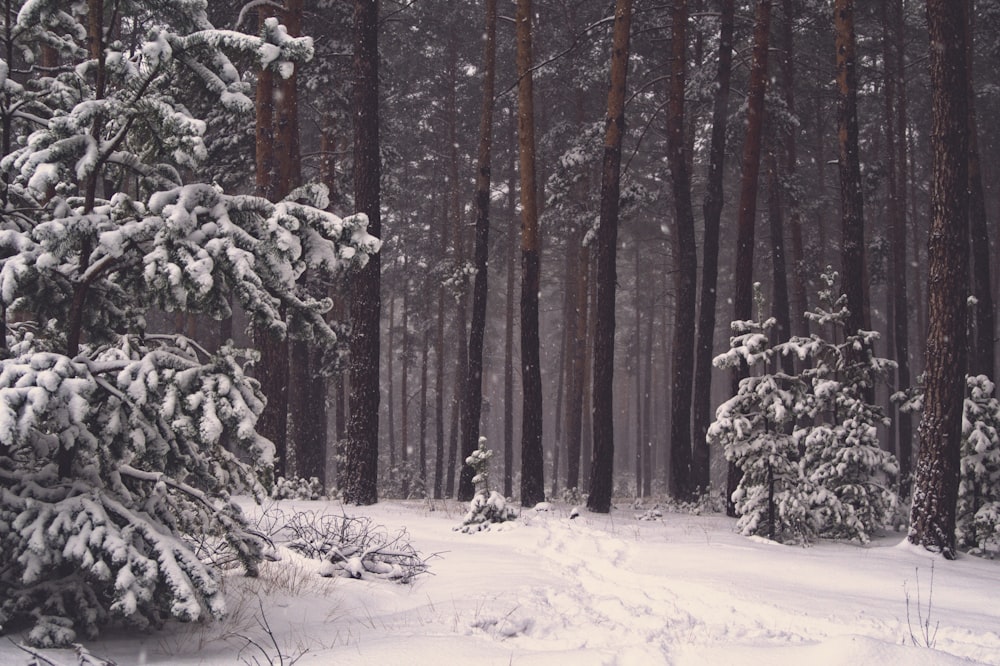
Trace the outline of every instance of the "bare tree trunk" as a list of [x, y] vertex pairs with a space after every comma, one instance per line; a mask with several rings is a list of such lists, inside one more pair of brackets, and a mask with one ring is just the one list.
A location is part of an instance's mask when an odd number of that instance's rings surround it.
[[508, 183], [507, 217], [510, 228], [507, 244], [506, 269], [504, 360], [504, 416], [503, 420], [504, 442], [504, 496], [510, 498], [513, 494], [514, 459], [514, 447], [513, 443], [514, 425], [513, 380], [514, 376], [513, 345], [513, 336], [515, 308], [515, 269], [516, 249], [514, 224], [516, 207], [516, 172], [512, 156], [509, 170]]
[[[401, 435], [400, 452], [400, 457], [402, 465], [401, 491], [404, 498], [409, 497], [410, 489], [409, 452], [410, 447], [409, 426], [409, 378], [412, 349], [412, 343], [409, 328], [409, 278], [404, 278], [403, 283], [402, 310], [401, 319], [402, 350], [400, 386], [400, 431]], [[403, 262], [405, 272], [408, 263], [404, 254]]]
[[931, 196], [932, 224], [928, 247], [929, 262], [928, 283], [929, 322], [924, 404], [920, 428], [921, 444], [916, 470], [908, 540], [951, 559], [955, 557], [955, 526], [967, 354], [966, 297], [968, 293], [969, 226], [968, 163], [968, 82], [966, 72], [966, 2], [961, 2], [959, 11], [948, 0], [927, 0], [927, 14], [931, 46], [930, 51], [933, 116], [931, 139], [933, 155], [933, 172]]
[[[737, 224], [737, 250], [734, 293], [734, 319], [740, 321], [749, 320], [752, 315], [753, 260], [756, 210], [764, 113], [764, 100], [767, 84], [768, 48], [772, 0], [758, 0], [756, 4], [753, 55], [747, 104], [748, 125], [743, 150], [739, 205]], [[735, 515], [735, 506], [731, 498], [740, 480], [742, 473], [735, 465], [729, 464], [726, 499], [728, 515]], [[749, 374], [747, 367], [743, 365], [733, 371], [733, 395], [737, 394], [740, 381]]]
[[[888, 180], [888, 211], [891, 238], [892, 314], [891, 346], [897, 364], [895, 389], [899, 392], [910, 387], [910, 370], [908, 336], [909, 307], [907, 294], [906, 207], [907, 198], [906, 102], [903, 62], [903, 17], [901, 0], [882, 0], [884, 90], [885, 98]], [[897, 443], [896, 451], [900, 466], [900, 495], [908, 498], [912, 471], [912, 420], [909, 414], [894, 408]], [[890, 24], [889, 6], [891, 2], [895, 14]]]
[[434, 499], [443, 499], [445, 453], [444, 392], [444, 355], [445, 351], [444, 326], [444, 305], [446, 297], [444, 286], [439, 286], [437, 296], [436, 339], [435, 344], [436, 366], [435, 389], [435, 464], [434, 487], [433, 495]]
[[710, 484], [710, 452], [706, 439], [710, 418], [711, 388], [713, 369], [712, 364], [716, 318], [720, 224], [723, 201], [723, 183], [732, 60], [735, 9], [733, 0], [722, 0], [722, 6], [717, 73], [715, 79], [718, 87], [714, 98], [708, 179], [703, 205], [704, 227], [704, 245], [699, 317], [697, 334], [693, 398], [693, 437], [692, 482], [695, 487], [707, 492]]
[[[484, 65], [483, 98], [480, 125], [480, 141], [477, 159], [476, 196], [475, 274], [473, 292], [472, 320], [469, 335], [468, 360], [468, 373], [462, 411], [462, 441], [463, 461], [477, 448], [479, 436], [482, 400], [483, 349], [487, 309], [489, 233], [490, 229], [491, 155], [493, 124], [493, 101], [495, 85], [496, 39], [496, 0], [486, 0], [486, 38], [484, 46]], [[474, 473], [471, 466], [463, 464], [458, 499], [467, 501], [472, 498], [474, 491], [472, 480]]]
[[[804, 245], [798, 188], [796, 187], [797, 159], [797, 128], [793, 128], [781, 137], [778, 143], [783, 147], [783, 161], [780, 166], [788, 185], [779, 189], [788, 205], [791, 246], [792, 287], [791, 292], [791, 317], [789, 333], [807, 336], [809, 332], [809, 322], [803, 315], [809, 308], [806, 288], [810, 278], [806, 274], [804, 266]], [[795, 96], [795, 54], [793, 25], [796, 10], [794, 0], [782, 0], [783, 22], [781, 28], [781, 86], [787, 113], [797, 118]]]
[[613, 378], [615, 317], [616, 258], [620, 187], [621, 147], [625, 129], [625, 98], [628, 63], [632, 4], [631, 0], [616, 0], [612, 43], [611, 70], [602, 172], [600, 224], [597, 234], [597, 295], [593, 374], [593, 456], [587, 505], [591, 511], [605, 513], [610, 512], [613, 487], [614, 434], [613, 403]]
[[[784, 243], [784, 225], [779, 167], [776, 152], [777, 147], [773, 145], [768, 154], [768, 213], [772, 254], [772, 276], [773, 314], [777, 323], [774, 331], [777, 342], [785, 342], [790, 338], [791, 328]], [[784, 372], [790, 375], [795, 372], [792, 355], [781, 355], [780, 364]]]
[[836, 42], [836, 76], [839, 100], [838, 111], [838, 129], [840, 188], [842, 212], [842, 242], [841, 277], [842, 289], [847, 298], [848, 318], [845, 324], [848, 335], [869, 328], [866, 304], [863, 205], [858, 137], [857, 98], [857, 81], [854, 20], [854, 0], [836, 0], [834, 9]]
[[691, 192], [691, 178], [684, 130], [685, 118], [686, 52], [688, 12], [687, 0], [674, 0], [672, 13], [671, 70], [667, 128], [668, 160], [671, 174], [676, 226], [675, 258], [675, 283], [676, 299], [673, 350], [671, 405], [670, 452], [671, 469], [669, 490], [673, 497], [683, 500], [692, 497], [695, 485], [691, 474], [692, 454], [691, 431], [691, 414], [696, 312], [697, 253]]
[[422, 335], [421, 360], [420, 407], [419, 422], [419, 470], [422, 491], [424, 497], [428, 497], [427, 440], [428, 413], [427, 400], [428, 376], [428, 365], [430, 329], [425, 325]]
[[[344, 464], [347, 468], [345, 476], [344, 498], [347, 503], [370, 504], [377, 502], [379, 410], [380, 397], [379, 380], [380, 317], [381, 311], [380, 278], [380, 254], [375, 254], [355, 276], [351, 302], [352, 331], [350, 357], [350, 411]], [[355, 134], [354, 151], [354, 184], [356, 209], [369, 217], [368, 232], [377, 237], [381, 237], [380, 202], [380, 181], [381, 169], [379, 149], [378, 0], [354, 0], [354, 29], [355, 35], [353, 101]]]
[[518, 136], [520, 160], [520, 183], [522, 218], [521, 251], [522, 278], [520, 307], [521, 319], [521, 355], [523, 398], [521, 468], [521, 505], [529, 507], [544, 500], [544, 479], [542, 437], [542, 394], [539, 347], [539, 236], [536, 194], [535, 163], [534, 110], [532, 76], [532, 0], [517, 0], [516, 16], [517, 30], [518, 112]]
[[970, 374], [983, 374], [991, 378], [995, 377], [995, 320], [993, 296], [991, 289], [991, 270], [990, 241], [980, 157], [973, 76], [973, 41], [972, 20], [974, 0], [962, 0], [969, 3], [966, 12], [968, 18], [966, 28], [967, 40], [967, 77], [969, 150], [968, 158], [970, 205], [970, 226], [972, 257], [973, 293], [976, 299], [975, 312], [975, 343], [972, 349], [969, 370]]

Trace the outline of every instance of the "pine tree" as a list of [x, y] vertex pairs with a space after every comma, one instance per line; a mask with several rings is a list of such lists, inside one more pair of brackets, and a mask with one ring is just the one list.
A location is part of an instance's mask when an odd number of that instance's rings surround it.
[[[777, 349], [770, 344], [770, 331], [777, 321], [772, 317], [762, 321], [733, 321], [729, 351], [715, 358], [713, 364], [720, 368], [736, 368], [743, 364], [751, 370], [760, 369], [760, 374], [747, 376], [741, 380], [736, 394], [717, 409], [715, 421], [709, 426], [707, 438], [710, 443], [724, 446], [725, 458], [743, 472], [731, 499], [739, 517], [737, 528], [746, 536], [761, 534], [770, 539], [785, 542], [805, 542], [814, 534], [815, 528], [810, 521], [810, 504], [811, 488], [801, 468], [799, 444], [791, 429], [806, 398], [807, 386], [802, 379], [776, 370]], [[755, 283], [760, 313], [760, 283]]]
[[984, 552], [990, 540], [1000, 534], [1000, 402], [995, 395], [995, 386], [984, 374], [967, 378], [968, 392], [965, 402], [962, 435], [961, 475], [956, 516], [958, 544], [975, 552]]
[[[82, 22], [65, 32], [59, 50], [70, 66], [33, 84], [19, 62], [0, 61], [10, 91], [47, 87], [50, 93], [9, 129], [19, 138], [0, 162], [7, 193], [0, 231], [0, 306], [20, 321], [7, 326], [7, 359], [0, 361], [0, 588], [0, 626], [31, 625], [29, 640], [38, 645], [65, 645], [115, 619], [140, 628], [172, 618], [188, 621], [220, 615], [225, 607], [214, 569], [193, 550], [197, 542], [227, 543], [251, 575], [265, 549], [230, 496], [231, 491], [260, 489], [273, 464], [274, 446], [255, 431], [263, 403], [258, 384], [243, 372], [255, 355], [224, 346], [213, 354], [182, 335], [160, 335], [146, 329], [147, 314], [152, 308], [228, 317], [231, 297], [247, 312], [251, 323], [331, 347], [337, 336], [323, 315], [331, 303], [301, 294], [296, 280], [307, 268], [330, 279], [379, 250], [362, 214], [342, 219], [328, 212], [325, 187], [301, 187], [280, 203], [223, 193], [217, 185], [183, 181], [205, 158], [204, 121], [190, 110], [211, 105], [237, 115], [253, 108], [232, 57], [284, 72], [311, 55], [311, 40], [290, 38], [276, 20], [267, 21], [260, 37], [212, 29], [202, 1], [120, 2], [118, 7], [120, 41], [106, 41], [101, 3], [73, 5]], [[38, 26], [65, 25], [64, 2], [44, 0], [24, 4], [9, 32], [20, 36], [22, 53], [51, 42]]]

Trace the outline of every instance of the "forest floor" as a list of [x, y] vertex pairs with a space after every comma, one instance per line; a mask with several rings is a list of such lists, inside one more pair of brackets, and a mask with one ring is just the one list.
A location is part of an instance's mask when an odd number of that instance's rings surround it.
[[[229, 619], [204, 625], [172, 624], [148, 635], [113, 631], [86, 645], [91, 654], [125, 664], [394, 664], [445, 666], [452, 664], [693, 665], [738, 663], [742, 666], [983, 663], [1000, 665], [1000, 563], [965, 555], [950, 563], [904, 543], [902, 533], [885, 533], [867, 545], [823, 540], [805, 548], [738, 536], [734, 521], [718, 514], [697, 515], [636, 509], [626, 500], [607, 516], [583, 511], [571, 521], [571, 506], [555, 503], [546, 511], [525, 510], [517, 520], [474, 534], [455, 532], [465, 508], [455, 501], [386, 501], [371, 507], [343, 507], [337, 502], [280, 502], [282, 512], [304, 510], [366, 516], [393, 533], [405, 527], [412, 544], [428, 559], [429, 571], [409, 584], [317, 576], [321, 564], [283, 548], [281, 561], [264, 565], [261, 578], [226, 577]], [[0, 645], [1, 664], [27, 664], [31, 658], [6, 639]], [[77, 664], [72, 651], [44, 651], [53, 664]]]

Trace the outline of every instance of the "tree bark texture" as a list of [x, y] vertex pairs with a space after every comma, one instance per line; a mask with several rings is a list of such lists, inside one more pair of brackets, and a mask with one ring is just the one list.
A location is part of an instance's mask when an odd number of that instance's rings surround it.
[[[380, 255], [376, 253], [354, 277], [351, 304], [351, 332], [349, 365], [351, 386], [348, 433], [344, 462], [346, 466], [344, 497], [346, 502], [360, 505], [377, 503], [379, 408], [380, 400], [379, 377], [380, 318], [381, 308], [380, 283]], [[370, 234], [381, 238], [380, 203], [380, 176], [379, 133], [378, 0], [354, 0], [354, 61], [353, 104], [355, 136], [354, 143], [354, 189], [356, 209], [368, 216]]]
[[612, 42], [611, 69], [602, 170], [600, 224], [597, 234], [597, 296], [593, 367], [593, 456], [587, 505], [591, 511], [605, 513], [610, 512], [613, 487], [614, 434], [613, 407], [613, 389], [617, 234], [619, 210], [621, 155], [621, 147], [625, 129], [625, 99], [628, 64], [632, 4], [631, 0], [616, 0]]
[[920, 428], [921, 447], [916, 467], [908, 540], [951, 559], [955, 558], [955, 525], [967, 354], [966, 301], [969, 283], [968, 212], [968, 109], [966, 67], [966, 27], [964, 10], [955, 11], [955, 4], [945, 0], [927, 0], [927, 15], [930, 38], [930, 60], [933, 116], [931, 138], [933, 165], [931, 192], [932, 223], [928, 246], [928, 329], [924, 404]]

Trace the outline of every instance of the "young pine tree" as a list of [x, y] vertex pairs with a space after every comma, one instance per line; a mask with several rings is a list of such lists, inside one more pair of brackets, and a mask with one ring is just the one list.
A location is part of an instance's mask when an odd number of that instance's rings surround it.
[[957, 534], [959, 545], [975, 552], [983, 552], [1000, 531], [1000, 404], [995, 395], [995, 386], [985, 375], [967, 377], [968, 394], [965, 400], [962, 436], [961, 476], [957, 509]]
[[[172, 618], [188, 621], [220, 615], [225, 608], [215, 571], [193, 551], [194, 542], [226, 542], [251, 575], [265, 548], [230, 497], [232, 491], [257, 488], [272, 466], [273, 445], [255, 432], [263, 404], [258, 384], [243, 372], [253, 355], [224, 346], [212, 354], [184, 336], [148, 333], [145, 314], [153, 308], [228, 316], [232, 297], [258, 325], [331, 344], [336, 336], [323, 316], [330, 304], [301, 294], [296, 280], [307, 268], [330, 278], [379, 250], [363, 215], [341, 219], [325, 211], [325, 189], [304, 187], [279, 203], [226, 194], [213, 184], [184, 182], [206, 158], [205, 123], [191, 112], [192, 107], [237, 115], [253, 108], [233, 57], [286, 74], [312, 53], [310, 39], [291, 39], [277, 21], [269, 21], [259, 37], [216, 30], [207, 21], [205, 0], [123, 0], [113, 3], [35, 0], [14, 6], [4, 33], [15, 42], [14, 58], [0, 59], [0, 84], [9, 94], [0, 169], [5, 186], [0, 223], [0, 311], [7, 323], [0, 369], [0, 626], [4, 631], [30, 626], [29, 641], [40, 646], [66, 645], [114, 620], [142, 628]], [[57, 50], [56, 66], [35, 72], [33, 64], [44, 48]]]

